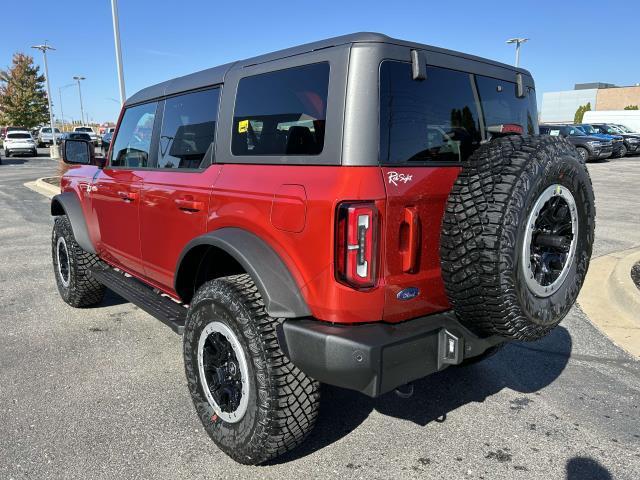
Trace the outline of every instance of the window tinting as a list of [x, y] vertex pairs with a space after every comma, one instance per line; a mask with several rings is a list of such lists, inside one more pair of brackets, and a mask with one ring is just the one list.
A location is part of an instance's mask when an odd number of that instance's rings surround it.
[[117, 167], [127, 167], [134, 168], [147, 167], [148, 165], [150, 146], [157, 104], [154, 102], [127, 108], [122, 119], [111, 154], [110, 166]]
[[215, 132], [219, 97], [219, 88], [168, 98], [165, 103], [158, 155], [158, 168], [189, 168], [193, 169], [202, 168], [211, 162]]
[[437, 67], [427, 67], [427, 79], [422, 81], [413, 81], [410, 64], [393, 61], [384, 61], [381, 66], [381, 98], [380, 111], [381, 159], [383, 163], [430, 162], [458, 162], [466, 159], [480, 143], [481, 139], [479, 119], [472, 87], [472, 78], [469, 74]]
[[32, 139], [31, 135], [28, 133], [8, 133], [7, 136], [8, 139]]
[[325, 62], [277, 71], [244, 78], [239, 83], [235, 106], [232, 139], [232, 154], [239, 155], [319, 155], [323, 150], [329, 77], [329, 64]]
[[535, 91], [530, 88], [524, 98], [518, 98], [516, 94], [517, 84], [502, 80], [476, 75], [475, 78], [477, 83], [480, 100], [484, 114], [485, 124], [488, 132], [498, 131], [501, 125], [516, 125], [522, 129], [522, 133], [526, 133], [532, 135], [536, 133], [536, 126], [537, 120], [535, 119], [536, 109]]
[[439, 67], [427, 66], [427, 78], [422, 81], [412, 80], [411, 64], [395, 61], [386, 61], [381, 64], [380, 77], [380, 113], [381, 163], [459, 162], [466, 160], [481, 143], [498, 136], [517, 133], [536, 134], [537, 127], [535, 91], [529, 87], [524, 98], [517, 98], [515, 83]]

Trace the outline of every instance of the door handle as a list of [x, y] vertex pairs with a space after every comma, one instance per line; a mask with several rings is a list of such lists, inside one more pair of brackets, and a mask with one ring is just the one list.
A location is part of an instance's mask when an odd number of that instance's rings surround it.
[[200, 211], [204, 209], [204, 202], [186, 199], [175, 199], [175, 203], [177, 207], [181, 210], [189, 212], [195, 212]]
[[137, 192], [133, 192], [119, 191], [118, 196], [125, 201], [134, 201], [138, 199], [138, 194]]
[[416, 207], [406, 207], [404, 210], [404, 216], [401, 225], [401, 236], [403, 231], [406, 231], [406, 247], [401, 250], [403, 272], [414, 273], [417, 268], [418, 255], [420, 247], [420, 222], [418, 212]]

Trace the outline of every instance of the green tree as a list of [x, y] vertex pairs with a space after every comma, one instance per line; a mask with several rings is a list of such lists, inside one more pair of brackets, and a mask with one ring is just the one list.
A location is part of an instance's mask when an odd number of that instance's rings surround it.
[[577, 124], [582, 123], [584, 115], [585, 112], [590, 111], [591, 111], [591, 105], [589, 101], [586, 105], [582, 105], [578, 107], [574, 116], [574, 123]]
[[624, 106], [624, 110], [638, 110], [640, 109], [638, 105], [629, 105], [625, 107]]
[[33, 64], [33, 57], [17, 52], [13, 57], [12, 66], [8, 69], [0, 72], [0, 123], [24, 127], [30, 129], [46, 122], [49, 118], [48, 106], [44, 76], [39, 73], [39, 67]]

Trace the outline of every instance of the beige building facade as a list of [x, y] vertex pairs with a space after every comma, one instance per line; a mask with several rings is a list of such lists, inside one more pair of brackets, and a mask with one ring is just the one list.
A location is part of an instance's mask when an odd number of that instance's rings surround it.
[[596, 104], [594, 110], [621, 110], [628, 106], [634, 105], [640, 107], [640, 86], [632, 86], [628, 87], [616, 87], [612, 88], [598, 89], [596, 97]]

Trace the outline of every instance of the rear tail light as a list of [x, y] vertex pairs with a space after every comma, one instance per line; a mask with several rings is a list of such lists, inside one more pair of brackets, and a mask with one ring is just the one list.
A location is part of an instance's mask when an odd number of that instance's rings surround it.
[[335, 267], [337, 280], [347, 285], [360, 289], [372, 288], [376, 283], [376, 276], [378, 241], [378, 210], [374, 203], [342, 203], [337, 207], [336, 226]]

